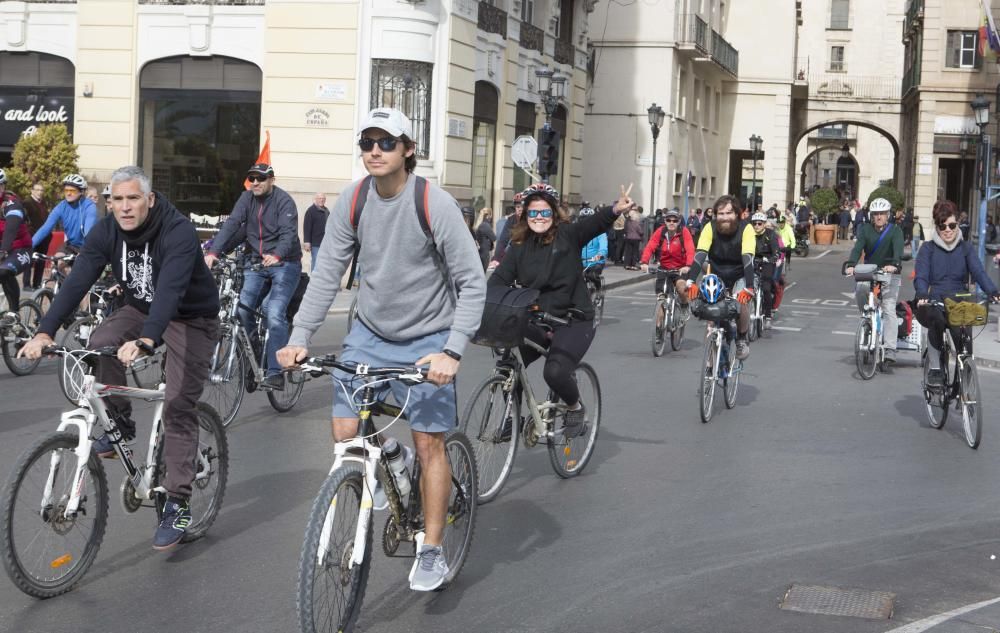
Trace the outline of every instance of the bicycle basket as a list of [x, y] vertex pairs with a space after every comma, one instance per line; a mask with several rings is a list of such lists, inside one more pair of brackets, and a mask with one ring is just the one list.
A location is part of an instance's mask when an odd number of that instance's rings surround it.
[[875, 280], [875, 274], [877, 270], [877, 266], [873, 264], [859, 264], [854, 267], [854, 280], [860, 282], [870, 282]]
[[737, 317], [739, 312], [739, 307], [737, 301], [731, 297], [726, 297], [714, 303], [709, 303], [700, 298], [693, 300], [690, 305], [691, 314], [700, 320], [719, 321], [733, 319]]
[[974, 326], [983, 326], [987, 324], [988, 310], [987, 305], [965, 301], [955, 301], [947, 297], [944, 302], [949, 326], [953, 327]]
[[488, 286], [484, 308], [480, 326], [472, 340], [473, 343], [490, 347], [510, 347], [520, 344], [524, 339], [529, 322], [531, 309], [535, 304], [539, 294], [539, 290], [528, 288], [511, 288], [503, 286]]

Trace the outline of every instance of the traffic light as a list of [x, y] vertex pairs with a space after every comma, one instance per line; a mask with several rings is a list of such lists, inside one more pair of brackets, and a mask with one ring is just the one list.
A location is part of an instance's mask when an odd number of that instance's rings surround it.
[[558, 132], [551, 128], [542, 128], [539, 132], [538, 157], [538, 172], [545, 177], [557, 174], [558, 169], [559, 149], [560, 136]]

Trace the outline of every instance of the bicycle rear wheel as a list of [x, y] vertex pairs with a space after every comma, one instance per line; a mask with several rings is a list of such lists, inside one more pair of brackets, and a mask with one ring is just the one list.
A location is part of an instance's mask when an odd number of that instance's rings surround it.
[[586, 409], [586, 419], [584, 423], [584, 431], [576, 437], [568, 439], [560, 432], [549, 438], [547, 445], [551, 464], [557, 475], [563, 478], [575, 477], [583, 471], [592, 455], [600, 427], [602, 408], [600, 384], [594, 369], [588, 363], [580, 363], [575, 373], [575, 378], [580, 394], [580, 399]]
[[283, 413], [291, 410], [298, 401], [301, 396], [305, 383], [306, 377], [304, 373], [300, 371], [289, 371], [284, 374], [285, 379], [283, 389], [277, 390], [273, 389], [267, 391], [267, 396], [270, 403], [275, 410]]
[[687, 317], [683, 315], [678, 300], [677, 302], [676, 295], [673, 299], [673, 306], [669, 312], [671, 320], [668, 322], [671, 324], [670, 337], [671, 346], [674, 351], [679, 350], [683, 339]]
[[705, 353], [700, 372], [699, 399], [701, 423], [708, 423], [713, 415], [715, 390], [717, 382], [717, 368], [716, 363], [718, 355], [717, 340], [715, 336], [710, 336], [705, 344]]
[[437, 590], [443, 590], [455, 580], [465, 563], [473, 538], [477, 511], [478, 481], [475, 455], [471, 443], [464, 433], [457, 431], [447, 437], [445, 448], [451, 471], [452, 482], [442, 543], [443, 550], [449, 570], [442, 585]]
[[3, 332], [2, 355], [5, 363], [13, 375], [24, 376], [33, 373], [42, 359], [31, 360], [22, 358], [17, 358], [17, 354], [27, 341], [33, 337], [37, 331], [42, 315], [38, 307], [32, 300], [22, 299], [18, 308], [19, 322], [10, 326]]
[[[92, 451], [87, 459], [84, 491], [78, 511], [70, 518], [63, 515], [74, 486], [78, 459], [75, 450], [79, 444], [76, 433], [61, 432], [46, 436], [22, 454], [4, 488], [3, 505], [0, 509], [0, 524], [3, 530], [2, 559], [6, 572], [16, 586], [26, 594], [39, 598], [49, 598], [70, 590], [82, 577], [93, 563], [102, 542], [107, 522], [109, 497], [105, 472], [99, 458]], [[52, 477], [51, 498], [42, 506], [47, 480]]]
[[874, 376], [878, 362], [877, 349], [873, 349], [872, 340], [873, 334], [871, 325], [871, 321], [867, 318], [862, 318], [859, 324], [856, 332], [855, 345], [855, 354], [856, 366], [862, 379], [869, 380]]
[[[341, 467], [327, 477], [313, 503], [300, 556], [297, 601], [300, 629], [301, 633], [348, 633], [352, 631], [359, 615], [371, 567], [373, 534], [371, 508], [361, 508], [364, 477], [358, 464], [350, 464]], [[355, 536], [362, 510], [366, 512], [368, 521], [363, 557], [360, 564], [351, 565], [355, 543]]]
[[[506, 379], [502, 376], [492, 376], [479, 385], [465, 409], [458, 428], [467, 437], [473, 448], [479, 472], [477, 503], [484, 504], [492, 500], [499, 494], [511, 472], [518, 446], [518, 437], [520, 425], [520, 407], [516, 400], [502, 389]], [[509, 423], [509, 433], [504, 431]]]
[[960, 392], [958, 401], [961, 405], [962, 410], [964, 434], [966, 441], [970, 448], [977, 449], [981, 441], [983, 412], [980, 400], [981, 396], [978, 373], [973, 360], [969, 358], [964, 358], [960, 366]]
[[668, 308], [669, 304], [664, 299], [657, 298], [654, 305], [653, 329], [651, 342], [652, 352], [655, 357], [659, 357], [663, 354], [666, 344], [667, 327], [670, 317]]
[[[228, 426], [235, 418], [239, 411], [246, 390], [247, 368], [249, 362], [243, 350], [231, 336], [223, 336], [217, 345], [215, 366], [212, 368], [202, 394], [201, 401], [208, 403], [218, 412], [224, 426]], [[233, 355], [231, 368], [227, 368], [231, 352]]]
[[42, 315], [46, 314], [49, 309], [54, 298], [54, 293], [52, 289], [44, 287], [35, 291], [32, 295], [31, 299], [37, 304]]

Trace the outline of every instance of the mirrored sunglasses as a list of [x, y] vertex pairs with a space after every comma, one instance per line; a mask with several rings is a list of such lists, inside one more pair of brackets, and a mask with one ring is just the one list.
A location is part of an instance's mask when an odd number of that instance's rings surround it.
[[543, 218], [551, 218], [553, 214], [551, 209], [532, 209], [528, 210], [527, 214], [529, 218], [536, 218], [540, 216]]

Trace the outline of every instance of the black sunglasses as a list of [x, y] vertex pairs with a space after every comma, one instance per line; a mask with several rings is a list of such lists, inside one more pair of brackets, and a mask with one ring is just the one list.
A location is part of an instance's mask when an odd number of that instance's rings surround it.
[[955, 230], [958, 226], [958, 222], [953, 222], [949, 223], [941, 223], [936, 225], [939, 230], [944, 230], [946, 229], [951, 230]]
[[670, 217], [672, 218], [667, 218], [666, 217], [665, 222], [670, 223], [675, 223], [679, 222], [679, 219], [674, 217]]
[[751, 223], [754, 226], [762, 226], [766, 223], [762, 221], [755, 221]]
[[368, 152], [372, 151], [376, 143], [382, 151], [389, 152], [395, 150], [398, 143], [399, 139], [389, 136], [379, 138], [378, 140], [367, 137], [361, 137], [358, 143], [360, 149], [364, 152]]
[[269, 178], [268, 176], [257, 174], [252, 174], [247, 176], [247, 180], [252, 183], [259, 183], [266, 182]]

